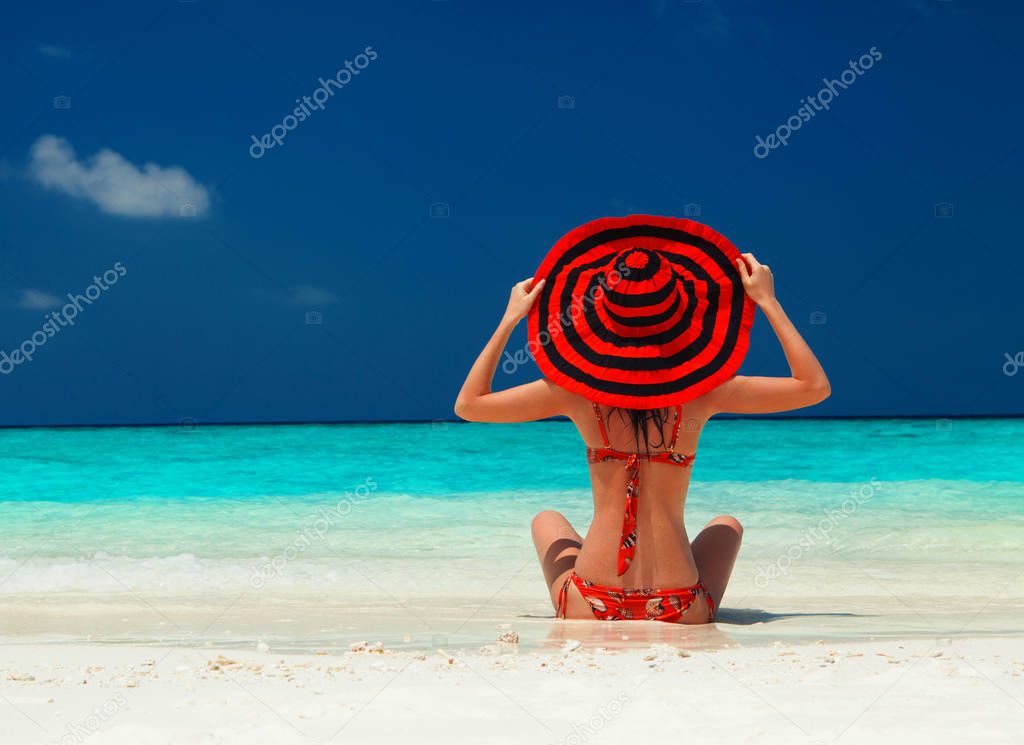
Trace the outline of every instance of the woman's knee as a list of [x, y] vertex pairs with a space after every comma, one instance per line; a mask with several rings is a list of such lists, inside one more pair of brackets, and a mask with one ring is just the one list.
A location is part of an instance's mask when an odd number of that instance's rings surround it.
[[538, 549], [551, 548], [561, 551], [567, 548], [576, 549], [580, 548], [582, 539], [567, 519], [561, 513], [551, 510], [546, 510], [537, 514], [532, 520], [531, 529], [533, 540]]
[[738, 538], [742, 538], [743, 534], [743, 528], [738, 519], [733, 516], [723, 514], [714, 518], [708, 523], [706, 527], [710, 527], [720, 525], [729, 528], [735, 532]]
[[544, 532], [559, 523], [565, 523], [566, 521], [563, 515], [556, 511], [552, 510], [543, 510], [535, 515], [531, 523], [531, 530], [534, 536]]

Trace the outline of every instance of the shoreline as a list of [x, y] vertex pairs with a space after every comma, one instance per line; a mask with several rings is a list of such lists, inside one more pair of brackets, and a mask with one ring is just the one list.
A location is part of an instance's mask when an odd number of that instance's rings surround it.
[[504, 633], [515, 632], [521, 651], [551, 651], [570, 637], [590, 646], [631, 649], [658, 642], [708, 651], [730, 648], [758, 648], [777, 643], [862, 643], [885, 640], [932, 641], [965, 638], [1024, 638], [1019, 619], [1024, 609], [1024, 598], [1012, 582], [981, 607], [965, 598], [949, 599], [923, 595], [753, 595], [738, 593], [720, 609], [714, 624], [690, 626], [649, 622], [600, 622], [588, 620], [556, 620], [547, 598], [525, 595], [512, 585], [499, 595], [440, 596], [416, 594], [358, 596], [348, 593], [270, 597], [254, 592], [195, 595], [116, 593], [0, 596], [0, 645], [22, 646], [40, 644], [52, 647], [97, 644], [116, 646], [187, 646], [247, 650], [263, 645], [288, 653], [341, 652], [357, 641], [380, 641], [390, 649], [412, 652], [430, 651], [439, 647], [470, 653], [497, 640]]

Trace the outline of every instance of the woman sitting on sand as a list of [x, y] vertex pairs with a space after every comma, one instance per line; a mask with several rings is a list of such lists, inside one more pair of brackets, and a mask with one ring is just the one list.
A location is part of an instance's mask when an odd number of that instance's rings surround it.
[[[732, 515], [716, 516], [690, 543], [684, 522], [684, 507], [698, 441], [704, 425], [715, 413], [769, 413], [803, 408], [824, 400], [831, 390], [823, 369], [775, 298], [772, 273], [750, 253], [741, 255], [730, 242], [707, 227], [688, 220], [637, 216], [597, 220], [574, 230], [557, 243], [534, 276], [514, 285], [505, 315], [468, 374], [455, 405], [456, 415], [473, 422], [521, 422], [566, 415], [576, 426], [587, 448], [595, 515], [584, 539], [558, 511], [543, 511], [533, 519], [532, 534], [556, 615], [567, 619], [645, 619], [692, 624], [711, 622], [724, 594], [741, 543], [742, 527]], [[735, 376], [746, 350], [756, 303], [779, 339], [792, 372], [789, 377]], [[529, 313], [530, 348], [545, 378], [500, 392], [491, 392], [492, 378], [514, 326]]]

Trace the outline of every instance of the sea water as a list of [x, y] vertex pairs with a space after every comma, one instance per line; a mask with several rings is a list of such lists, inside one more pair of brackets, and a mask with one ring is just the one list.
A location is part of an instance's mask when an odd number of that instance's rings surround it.
[[[264, 638], [322, 646], [379, 629], [400, 641], [478, 628], [551, 617], [551, 609], [530, 538], [529, 521], [540, 509], [559, 509], [584, 533], [592, 512], [583, 443], [567, 421], [498, 426], [437, 422], [420, 424], [210, 426], [120, 428], [14, 429], [0, 432], [0, 635], [9, 638], [160, 640], [183, 634], [219, 641]], [[1017, 633], [1024, 604], [1024, 419], [723, 420], [710, 422], [702, 436], [686, 510], [691, 538], [714, 514], [733, 514], [745, 525], [743, 548], [719, 618], [737, 635], [899, 633]]]

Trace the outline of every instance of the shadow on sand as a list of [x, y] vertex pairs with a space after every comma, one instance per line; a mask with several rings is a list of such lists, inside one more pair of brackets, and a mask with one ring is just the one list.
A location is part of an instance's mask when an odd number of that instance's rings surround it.
[[719, 609], [715, 616], [715, 623], [743, 626], [758, 624], [793, 618], [825, 618], [846, 617], [855, 618], [866, 617], [862, 614], [841, 612], [829, 613], [774, 613], [760, 609], [748, 608], [726, 608]]

